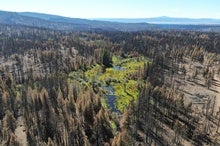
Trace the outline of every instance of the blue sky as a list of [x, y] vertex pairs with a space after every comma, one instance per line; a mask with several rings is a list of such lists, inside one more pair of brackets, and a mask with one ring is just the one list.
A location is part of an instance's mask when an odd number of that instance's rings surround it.
[[143, 18], [163, 16], [177, 17], [200, 18], [220, 18], [220, 0], [0, 0], [0, 10], [14, 11], [19, 12], [39, 12], [43, 13], [54, 14], [71, 17], [80, 18]]

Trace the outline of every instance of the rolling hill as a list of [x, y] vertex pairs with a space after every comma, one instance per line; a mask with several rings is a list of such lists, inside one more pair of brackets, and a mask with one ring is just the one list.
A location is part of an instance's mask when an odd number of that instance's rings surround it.
[[34, 13], [23, 13], [9, 12], [1, 11], [0, 14], [0, 23], [4, 24], [17, 25], [23, 25], [37, 27], [41, 27], [59, 30], [65, 30], [84, 31], [97, 30], [118, 31], [132, 31], [145, 30], [150, 28], [151, 27], [149, 24], [145, 23], [133, 24], [129, 23], [125, 23], [111, 22], [103, 21], [91, 20], [75, 18], [69, 18], [65, 17], [46, 14]]
[[155, 30], [182, 30], [205, 31], [211, 31], [220, 32], [220, 20], [214, 19], [193, 19], [177, 18], [161, 17], [157, 18], [137, 19], [99, 19], [93, 20], [76, 18], [72, 18], [54, 15], [38, 13], [28, 12], [14, 12], [0, 11], [0, 24], [19, 25], [29, 26], [34, 27], [47, 28], [56, 30], [77, 31], [132, 31]]

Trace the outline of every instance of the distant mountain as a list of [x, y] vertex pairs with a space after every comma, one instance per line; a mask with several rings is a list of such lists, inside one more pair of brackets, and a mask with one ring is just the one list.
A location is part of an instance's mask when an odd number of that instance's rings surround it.
[[[70, 23], [81, 24], [86, 24], [91, 23], [91, 20], [76, 18], [72, 18], [60, 16], [48, 14], [39, 13], [27, 12], [20, 12], [19, 15], [31, 17], [37, 18], [49, 21], [58, 22]], [[95, 22], [96, 22], [96, 20], [92, 21]]]
[[164, 17], [147, 18], [132, 18], [134, 19], [126, 18], [110, 18], [96, 19], [94, 20], [108, 21], [113, 22], [130, 23], [144, 23], [161, 24], [185, 24], [202, 25], [206, 24], [207, 25], [216, 25], [216, 24], [220, 25], [220, 19], [200, 18], [202, 19], [183, 18], [175, 18], [163, 16]]
[[104, 21], [112, 22], [127, 23], [147, 23], [146, 18], [94, 18], [89, 20], [93, 20]]
[[146, 22], [150, 23], [165, 24], [198, 24], [196, 25], [201, 24], [210, 24], [214, 25], [216, 24], [220, 24], [220, 19], [203, 18], [198, 19], [186, 18], [175, 18], [163, 16], [163, 17], [152, 18], [148, 18], [147, 17]]
[[[206, 31], [211, 31], [220, 32], [220, 20], [214, 19], [199, 19], [177, 18], [161, 17], [157, 18], [137, 19], [98, 19], [92, 20], [76, 18], [71, 18], [54, 15], [38, 13], [28, 12], [22, 12], [18, 13], [16, 12], [12, 12], [0, 11], [0, 24], [17, 25], [22, 25], [27, 26], [44, 28], [57, 30], [78, 31], [132, 31], [155, 30], [183, 30]], [[194, 25], [198, 23], [200, 25]], [[211, 24], [209, 25], [203, 25], [205, 24]]]
[[40, 27], [53, 29], [60, 30], [65, 30], [84, 31], [97, 30], [118, 31], [137, 31], [150, 29], [152, 27], [150, 24], [144, 23], [133, 24], [129, 23], [125, 23], [111, 22], [103, 21], [91, 20], [75, 18], [71, 18], [53, 15], [37, 13], [25, 12], [20, 13], [14, 12], [10, 12], [0, 11], [0, 23], [4, 24], [19, 25], [23, 25], [36, 27]]
[[35, 17], [27, 16], [21, 14], [23, 13], [10, 12], [0, 11], [0, 23], [4, 24], [17, 25], [23, 25], [37, 27], [47, 28], [61, 30], [73, 30], [87, 30], [91, 26], [85, 25], [85, 23], [79, 25], [76, 23], [71, 24], [63, 22], [63, 23], [56, 22], [45, 20], [47, 19], [43, 19]]

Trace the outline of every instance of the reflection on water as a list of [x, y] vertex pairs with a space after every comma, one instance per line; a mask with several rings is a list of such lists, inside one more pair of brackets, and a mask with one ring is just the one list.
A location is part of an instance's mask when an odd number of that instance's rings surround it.
[[117, 96], [115, 96], [113, 87], [111, 86], [104, 86], [103, 89], [108, 92], [106, 94], [106, 99], [107, 103], [110, 108], [112, 112], [119, 113], [121, 112], [117, 109], [117, 108], [115, 104]]
[[117, 71], [123, 70], [127, 69], [126, 68], [119, 66], [113, 66], [113, 69]]

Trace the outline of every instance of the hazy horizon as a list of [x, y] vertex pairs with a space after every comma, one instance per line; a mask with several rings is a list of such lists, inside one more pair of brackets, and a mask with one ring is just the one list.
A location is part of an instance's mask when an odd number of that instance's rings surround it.
[[167, 16], [167, 17], [184, 18], [209, 18], [220, 19], [220, 11], [218, 7], [220, 5], [220, 1], [216, 0], [202, 0], [198, 1], [186, 0], [179, 1], [179, 0], [166, 1], [160, 0], [149, 1], [143, 0], [135, 0], [137, 1], [129, 0], [123, 0], [119, 1], [115, 0], [108, 1], [96, 0], [91, 1], [87, 0], [61, 0], [63, 1], [55, 0], [52, 2], [48, 0], [37, 0], [39, 1], [31, 0], [22, 0], [18, 1], [14, 0], [9, 0], [7, 1], [2, 1], [0, 6], [0, 10], [6, 11], [21, 12], [34, 12], [41, 13], [50, 14], [68, 17], [75, 18], [85, 18], [89, 19], [104, 18], [149, 18]]

